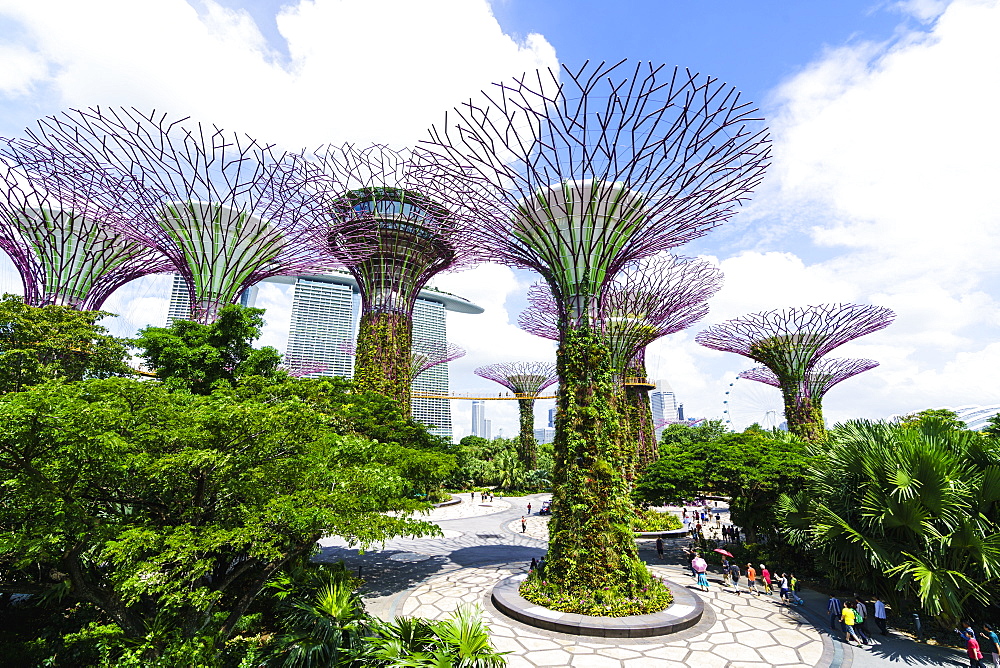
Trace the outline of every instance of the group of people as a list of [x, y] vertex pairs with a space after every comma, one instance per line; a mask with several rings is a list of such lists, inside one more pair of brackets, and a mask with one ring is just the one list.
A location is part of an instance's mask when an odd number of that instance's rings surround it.
[[[481, 490], [480, 495], [480, 501], [485, 503], [486, 502], [491, 502], [494, 500], [494, 496], [492, 492], [488, 491], [482, 492]], [[471, 491], [471, 501], [475, 502], [476, 493], [475, 491]]]
[[955, 629], [966, 646], [967, 655], [970, 660], [970, 668], [988, 668], [985, 659], [986, 654], [991, 655], [992, 663], [995, 668], [1000, 668], [1000, 638], [995, 630], [989, 624], [983, 624], [979, 635], [982, 640], [978, 640], [975, 631], [968, 622], [963, 621], [960, 629]]
[[867, 604], [862, 597], [855, 595], [852, 600], [841, 601], [837, 596], [831, 594], [827, 609], [830, 616], [830, 626], [832, 631], [836, 631], [838, 627], [844, 635], [845, 640], [852, 645], [852, 640], [861, 646], [874, 644], [867, 625], [869, 616], [873, 616], [882, 636], [888, 635], [886, 623], [887, 613], [885, 603], [877, 597], [870, 611]]
[[[768, 595], [773, 595], [776, 588], [778, 590], [780, 601], [791, 605], [801, 605], [804, 601], [796, 594], [797, 580], [792, 573], [782, 573], [776, 578], [763, 563], [759, 565], [759, 572], [751, 563], [747, 563], [745, 571], [741, 571], [740, 566], [724, 557], [722, 561], [723, 587], [732, 586], [737, 596], [742, 594], [739, 584], [740, 578], [745, 576], [747, 580], [747, 590], [750, 595], [761, 596], [761, 589]], [[760, 590], [758, 586], [758, 577], [760, 584]]]
[[729, 525], [721, 527], [721, 533], [723, 538], [728, 541], [736, 543], [740, 542], [740, 536], [741, 532], [740, 528], [733, 525]]

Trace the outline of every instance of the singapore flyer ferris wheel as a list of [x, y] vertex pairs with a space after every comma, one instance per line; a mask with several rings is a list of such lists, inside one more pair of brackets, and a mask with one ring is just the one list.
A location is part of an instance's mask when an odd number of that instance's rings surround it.
[[737, 378], [727, 386], [723, 403], [724, 422], [732, 431], [741, 432], [754, 423], [765, 429], [780, 427], [785, 422], [783, 398], [779, 389], [753, 380]]

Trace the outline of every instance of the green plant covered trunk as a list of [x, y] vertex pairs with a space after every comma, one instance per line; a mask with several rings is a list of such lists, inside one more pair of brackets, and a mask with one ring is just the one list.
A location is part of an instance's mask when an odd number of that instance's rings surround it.
[[398, 402], [402, 413], [406, 416], [410, 416], [411, 398], [411, 368], [410, 353], [412, 341], [412, 317], [397, 313], [376, 312], [362, 315], [360, 322], [355, 364], [355, 385], [358, 391], [369, 391], [378, 393]]
[[635, 476], [639, 476], [644, 469], [659, 457], [648, 390], [642, 387], [628, 386], [625, 389], [625, 399], [629, 421], [629, 432], [636, 445], [637, 453]]
[[782, 390], [784, 402], [785, 415], [789, 432], [808, 442], [817, 443], [826, 440], [826, 434], [821, 405], [821, 399], [803, 396], [797, 389], [790, 390], [783, 387]]
[[534, 436], [534, 399], [518, 399], [519, 408], [520, 428], [519, 449], [518, 456], [526, 471], [531, 471], [537, 469], [537, 442]]
[[630, 522], [633, 511], [629, 478], [634, 462], [634, 449], [628, 447], [626, 435], [619, 421], [622, 394], [612, 369], [608, 347], [596, 332], [589, 329], [569, 330], [561, 342], [557, 355], [557, 368], [561, 383], [556, 423], [553, 512], [549, 527], [550, 537], [544, 577], [547, 582], [569, 595], [585, 597], [606, 588], [621, 596], [636, 596], [650, 581], [649, 573], [638, 557]]

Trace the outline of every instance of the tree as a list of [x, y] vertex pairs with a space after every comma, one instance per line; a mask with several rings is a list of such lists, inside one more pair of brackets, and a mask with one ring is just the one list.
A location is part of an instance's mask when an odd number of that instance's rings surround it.
[[1000, 511], [1000, 442], [955, 427], [955, 420], [945, 417], [925, 417], [911, 425], [861, 421], [849, 422], [832, 431], [828, 446], [817, 450], [815, 463], [808, 469], [805, 488], [799, 495], [782, 497], [778, 512], [791, 542], [809, 547], [816, 555], [818, 563], [835, 584], [875, 593], [889, 601], [905, 598], [918, 599], [926, 612], [951, 625], [964, 616], [984, 609], [1000, 592]]
[[120, 375], [130, 375], [132, 371], [125, 362], [128, 353], [125, 342], [110, 335], [97, 321], [112, 314], [101, 311], [81, 311], [67, 307], [54, 305], [39, 307], [26, 305], [20, 296], [4, 295], [0, 300], [0, 392], [17, 392], [27, 387], [53, 379], [80, 380], [87, 378], [104, 378]]
[[751, 543], [759, 530], [772, 530], [775, 526], [774, 510], [780, 494], [796, 492], [801, 486], [807, 460], [804, 443], [795, 437], [783, 432], [770, 432], [751, 427], [741, 433], [719, 433], [720, 426], [709, 423], [699, 428], [684, 427], [665, 434], [659, 460], [650, 465], [635, 487], [637, 500], [653, 503], [678, 503], [710, 492], [730, 497], [731, 520], [744, 528]]
[[1000, 437], [1000, 412], [990, 418], [986, 427], [982, 429], [982, 433], [993, 438]]
[[186, 388], [198, 394], [208, 394], [218, 381], [224, 381], [231, 384], [246, 376], [277, 377], [281, 354], [273, 347], [255, 348], [251, 345], [259, 336], [264, 323], [263, 310], [231, 304], [219, 309], [217, 319], [209, 325], [185, 320], [176, 321], [168, 327], [147, 327], [140, 332], [134, 344], [140, 351], [140, 355], [162, 381], [171, 388]]
[[924, 424], [928, 424], [932, 422], [940, 424], [951, 430], [963, 430], [967, 428], [966, 422], [959, 420], [958, 415], [955, 411], [948, 409], [925, 409], [925, 410], [907, 415], [901, 418], [899, 422], [901, 426], [910, 427], [919, 427]]
[[209, 635], [220, 643], [231, 637], [260, 589], [283, 567], [310, 554], [321, 536], [333, 534], [363, 547], [398, 535], [426, 536], [439, 531], [431, 524], [407, 518], [409, 512], [426, 506], [408, 498], [412, 487], [424, 484], [407, 476], [420, 475], [399, 462], [426, 452], [338, 433], [329, 416], [298, 398], [242, 397], [226, 387], [203, 396], [167, 390], [163, 385], [124, 378], [69, 383], [51, 382], [0, 399], [0, 526], [4, 535], [0, 592], [60, 593], [98, 607], [118, 626], [126, 638], [146, 641], [151, 659], [166, 651], [156, 629], [184, 644]]

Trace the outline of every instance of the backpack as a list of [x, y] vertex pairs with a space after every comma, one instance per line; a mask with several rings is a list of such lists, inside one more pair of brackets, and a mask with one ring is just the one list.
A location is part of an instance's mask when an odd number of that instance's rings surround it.
[[855, 622], [856, 624], [860, 624], [864, 622], [864, 618], [861, 612], [857, 609], [854, 610], [855, 616]]

